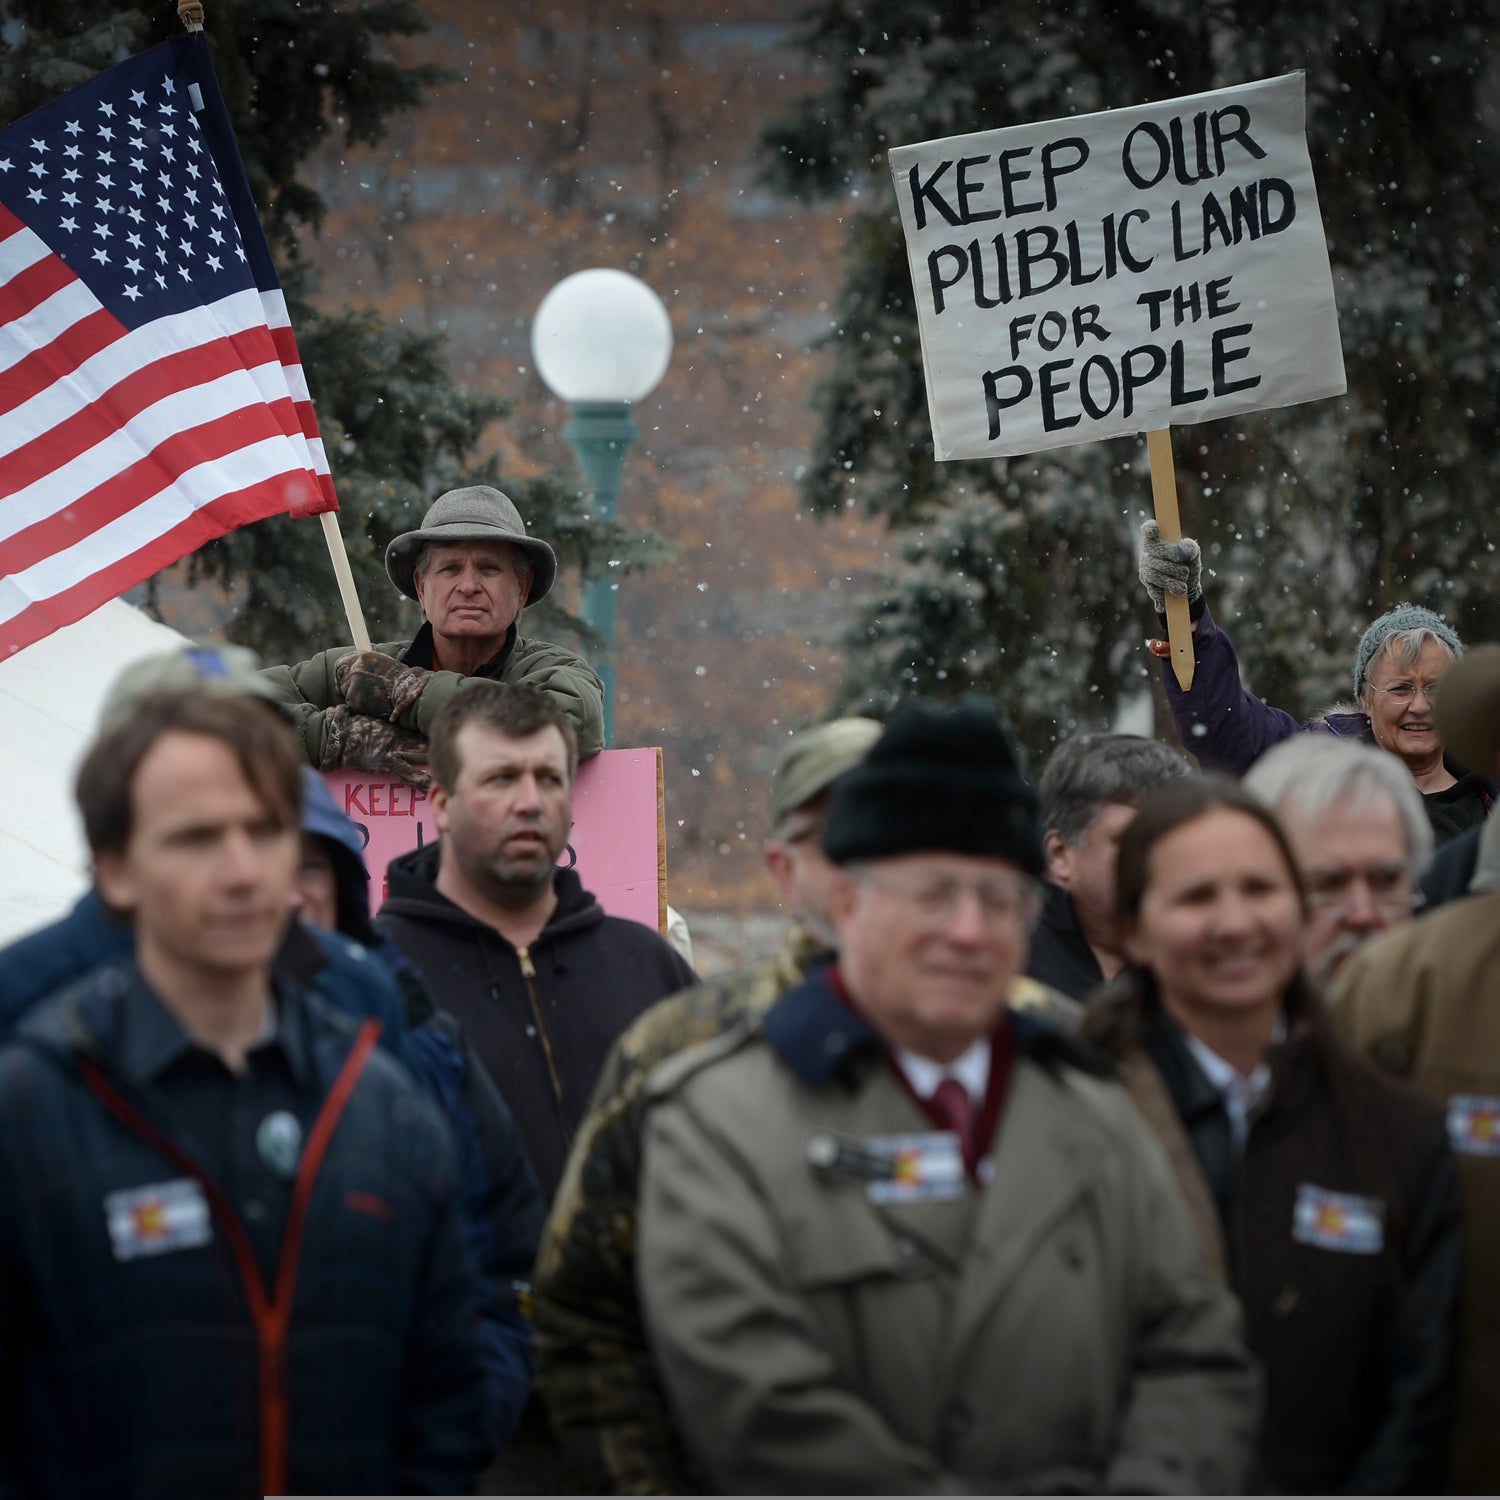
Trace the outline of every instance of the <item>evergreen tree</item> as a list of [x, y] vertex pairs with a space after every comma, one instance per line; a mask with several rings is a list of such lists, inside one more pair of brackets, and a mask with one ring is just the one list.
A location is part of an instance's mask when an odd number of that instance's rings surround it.
[[1147, 676], [1140, 642], [1154, 624], [1135, 576], [1136, 524], [1151, 506], [1144, 444], [1127, 438], [1006, 461], [934, 462], [911, 287], [885, 153], [890, 147], [942, 136], [1119, 107], [1306, 69], [1310, 146], [1332, 262], [1349, 386], [1347, 398], [1175, 429], [1174, 440], [1185, 527], [1203, 541], [1213, 608], [1231, 627], [1249, 678], [1273, 702], [1308, 715], [1348, 688], [1354, 642], [1371, 617], [1403, 597], [1436, 607], [1469, 639], [1500, 637], [1492, 494], [1500, 461], [1484, 420], [1497, 372], [1494, 234], [1500, 190], [1480, 101], [1500, 0], [1359, 7], [1319, 0], [1292, 7], [1261, 0], [1079, 0], [1065, 7], [1020, 0], [999, 12], [981, 0], [823, 0], [810, 12], [803, 43], [827, 68], [828, 86], [763, 134], [767, 178], [787, 192], [849, 195], [853, 215], [832, 373], [822, 393], [823, 444], [803, 486], [810, 505], [831, 516], [853, 499], [889, 522], [897, 554], [888, 584], [851, 633], [848, 702], [981, 687], [1003, 698], [1035, 751], [1076, 728], [1104, 725]]
[[[370, 309], [329, 310], [318, 304], [315, 258], [323, 203], [301, 174], [309, 157], [336, 130], [347, 146], [379, 144], [392, 114], [421, 106], [429, 91], [451, 76], [440, 67], [403, 65], [389, 54], [390, 42], [427, 29], [415, 0], [206, 0], [206, 34], [291, 313], [340, 501], [339, 518], [372, 640], [409, 633], [417, 618], [415, 606], [400, 600], [384, 575], [383, 551], [391, 536], [415, 526], [437, 492], [466, 483], [498, 484], [515, 501], [529, 529], [553, 542], [562, 568], [577, 567], [586, 577], [614, 558], [621, 574], [650, 566], [667, 553], [661, 539], [595, 520], [573, 476], [507, 477], [487, 438], [507, 410], [505, 402], [455, 387], [444, 364], [442, 338], [389, 327]], [[231, 533], [194, 553], [185, 570], [189, 581], [222, 589], [232, 602], [223, 633], [258, 650], [267, 661], [289, 660], [349, 635], [320, 528], [315, 521], [272, 518]], [[40, 0], [11, 0], [0, 34], [0, 119], [11, 121], [107, 66], [181, 30], [172, 5], [81, 0], [63, 8]], [[593, 643], [588, 629], [551, 597], [537, 608], [534, 627], [555, 638]]]

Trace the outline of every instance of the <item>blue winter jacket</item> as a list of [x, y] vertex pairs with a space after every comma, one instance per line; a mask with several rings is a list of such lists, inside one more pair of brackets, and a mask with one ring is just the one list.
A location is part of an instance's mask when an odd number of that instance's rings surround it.
[[[0, 949], [0, 1044], [8, 1040], [25, 1016], [40, 1002], [103, 965], [134, 956], [134, 932], [112, 915], [95, 888], [91, 886], [66, 916]], [[388, 972], [356, 941], [292, 922], [273, 967], [301, 978], [315, 972], [317, 989], [326, 1001], [348, 1014], [381, 1021], [381, 1047], [411, 1066], [414, 1059], [407, 1042], [408, 1026], [404, 998]]]
[[[457, 1025], [435, 1017], [429, 1003], [409, 1026], [407, 997], [389, 967], [354, 939], [292, 923], [275, 962], [275, 972], [306, 984], [344, 1015], [381, 1022], [381, 1046], [405, 1063], [448, 1118], [458, 1150], [463, 1209], [472, 1253], [485, 1285], [480, 1331], [486, 1383], [485, 1428], [495, 1452], [513, 1435], [529, 1396], [534, 1363], [530, 1322], [517, 1307], [518, 1292], [528, 1286], [545, 1213], [519, 1130], [497, 1090], [476, 1062], [471, 1065]], [[24, 1019], [45, 999], [101, 967], [134, 956], [133, 932], [115, 919], [92, 887], [66, 917], [0, 950], [0, 1044], [11, 1039]]]
[[276, 979], [278, 1027], [296, 1035], [323, 1115], [305, 1137], [276, 1279], [264, 1279], [235, 1205], [198, 1163], [154, 1084], [133, 1074], [119, 1049], [119, 1013], [136, 973], [130, 963], [107, 967], [34, 1009], [0, 1055], [0, 1496], [113, 1496], [122, 1500], [277, 1494], [468, 1493], [489, 1452], [483, 1429], [483, 1384], [475, 1332], [477, 1284], [465, 1241], [450, 1131], [404, 1070], [373, 1047], [373, 1025], [342, 1015], [290, 980]]

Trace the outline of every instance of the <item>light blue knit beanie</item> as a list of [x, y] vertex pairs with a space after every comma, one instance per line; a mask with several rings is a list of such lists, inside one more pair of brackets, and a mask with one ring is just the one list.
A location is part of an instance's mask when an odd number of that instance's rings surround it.
[[1434, 611], [1408, 603], [1402, 603], [1374, 621], [1363, 634], [1357, 650], [1354, 672], [1354, 692], [1358, 698], [1371, 662], [1392, 634], [1410, 630], [1427, 630], [1451, 651], [1455, 659], [1462, 657], [1464, 646], [1456, 634]]

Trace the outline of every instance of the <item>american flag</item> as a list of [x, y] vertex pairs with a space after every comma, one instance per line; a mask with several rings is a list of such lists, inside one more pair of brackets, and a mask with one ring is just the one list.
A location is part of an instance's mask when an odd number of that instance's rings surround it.
[[338, 508], [288, 314], [202, 34], [176, 38], [114, 67], [0, 133], [0, 660], [95, 609], [203, 544], [237, 527], [274, 514], [309, 515]]

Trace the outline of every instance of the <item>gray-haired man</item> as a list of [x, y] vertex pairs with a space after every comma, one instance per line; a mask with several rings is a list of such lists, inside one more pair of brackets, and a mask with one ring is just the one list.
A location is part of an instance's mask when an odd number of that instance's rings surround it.
[[1415, 783], [1397, 759], [1375, 748], [1327, 737], [1299, 736], [1271, 748], [1244, 776], [1244, 786], [1272, 809], [1286, 834], [1306, 883], [1310, 913], [1305, 966], [1319, 985], [1326, 985], [1355, 951], [1373, 937], [1412, 918], [1416, 876], [1432, 854], [1434, 835]]
[[1133, 735], [1084, 733], [1063, 742], [1053, 754], [1040, 783], [1047, 873], [1043, 912], [1031, 939], [1026, 974], [1079, 1001], [1118, 972], [1123, 963], [1114, 932], [1115, 866], [1119, 842], [1145, 795], [1162, 785], [1191, 772], [1184, 757], [1164, 744]]
[[518, 635], [520, 610], [547, 595], [556, 576], [556, 555], [545, 541], [528, 535], [515, 505], [499, 490], [480, 484], [447, 492], [429, 508], [419, 529], [396, 536], [386, 550], [386, 570], [394, 586], [421, 605], [427, 621], [412, 640], [382, 643], [367, 653], [337, 646], [298, 664], [267, 669], [277, 700], [293, 715], [311, 764], [323, 769], [364, 769], [425, 785], [426, 737], [440, 709], [470, 681], [486, 679], [535, 687], [558, 701], [577, 729], [580, 757], [587, 758], [603, 747], [603, 686], [597, 674], [579, 657], [557, 645]]

